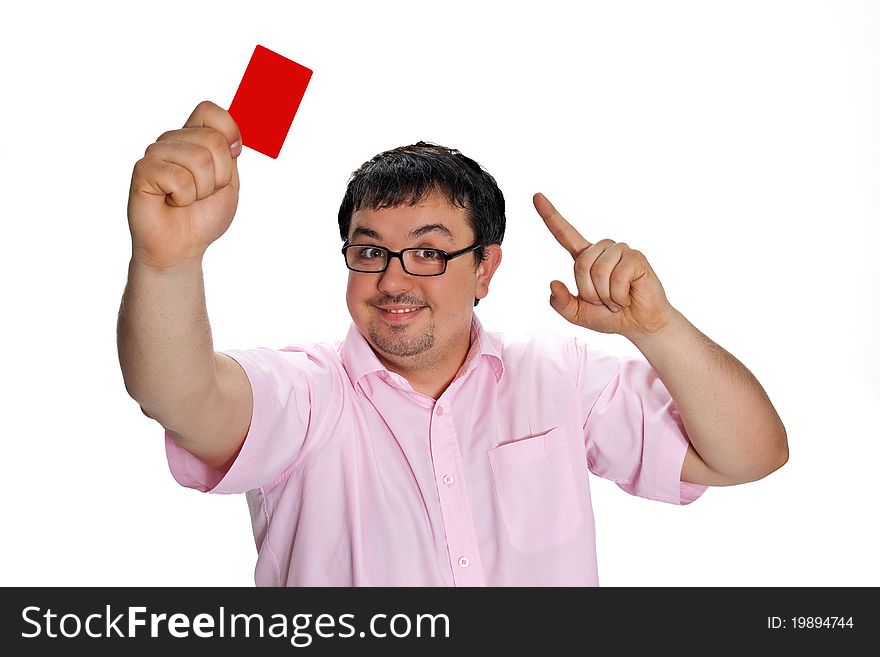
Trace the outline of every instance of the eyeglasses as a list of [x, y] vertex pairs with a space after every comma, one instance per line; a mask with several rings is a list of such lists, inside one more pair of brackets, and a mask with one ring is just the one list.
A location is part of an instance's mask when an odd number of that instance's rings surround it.
[[428, 248], [408, 248], [396, 253], [384, 247], [372, 245], [350, 244], [346, 243], [342, 249], [348, 269], [358, 272], [369, 273], [380, 273], [385, 271], [392, 256], [400, 259], [404, 271], [408, 274], [415, 276], [437, 276], [445, 273], [448, 261], [480, 248], [482, 244], [477, 243], [467, 248], [451, 253], [436, 249]]

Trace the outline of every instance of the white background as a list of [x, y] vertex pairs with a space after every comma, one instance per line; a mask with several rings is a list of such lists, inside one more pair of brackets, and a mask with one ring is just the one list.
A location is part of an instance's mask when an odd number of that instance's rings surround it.
[[[131, 253], [125, 207], [132, 167], [155, 137], [182, 124], [203, 98], [227, 107], [257, 43], [314, 69], [311, 84], [277, 161], [246, 149], [239, 161], [243, 190], [236, 220], [204, 259], [208, 304], [216, 348], [282, 347], [294, 341], [343, 338], [349, 324], [335, 215], [350, 172], [378, 151], [424, 139], [459, 148], [494, 173], [509, 203], [503, 263], [478, 314], [488, 330], [586, 332], [564, 322], [548, 305], [550, 279], [560, 278], [573, 287], [570, 256], [552, 239], [531, 205], [531, 194], [542, 190], [587, 238], [623, 240], [647, 254], [674, 305], [703, 331], [742, 360], [762, 382], [788, 428], [791, 458], [784, 468], [758, 483], [710, 490], [691, 506], [681, 507], [631, 497], [609, 482], [593, 477], [601, 585], [880, 585], [876, 468], [880, 460], [877, 260], [880, 156], [880, 8], [867, 2], [537, 2], [533, 4], [467, 2], [231, 3], [227, 2], [29, 3], [26, 9], [3, 9], [2, 176], [2, 483], [0, 583], [7, 585], [252, 585], [255, 553], [244, 496], [209, 496], [179, 487], [168, 474], [160, 425], [144, 416], [124, 388], [116, 353], [115, 322]], [[595, 345], [622, 356], [638, 353], [620, 336], [585, 335]]]

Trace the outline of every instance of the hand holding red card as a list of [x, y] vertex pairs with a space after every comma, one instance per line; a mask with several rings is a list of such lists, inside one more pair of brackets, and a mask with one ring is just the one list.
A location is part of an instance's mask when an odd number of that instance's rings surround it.
[[167, 271], [187, 261], [198, 262], [208, 247], [228, 229], [236, 212], [240, 184], [236, 160], [242, 150], [240, 133], [235, 122], [226, 110], [209, 100], [199, 103], [182, 128], [166, 131], [146, 149], [144, 157], [135, 164], [129, 195], [128, 217], [132, 240], [133, 260], [157, 270]]
[[262, 46], [257, 45], [228, 111], [239, 126], [244, 145], [273, 158], [277, 158], [305, 92], [312, 74], [311, 70]]

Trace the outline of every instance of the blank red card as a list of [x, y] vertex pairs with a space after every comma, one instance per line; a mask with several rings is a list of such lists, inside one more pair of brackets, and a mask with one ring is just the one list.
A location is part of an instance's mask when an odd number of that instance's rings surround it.
[[273, 158], [277, 158], [305, 92], [312, 74], [311, 70], [262, 46], [257, 45], [228, 111], [239, 126], [244, 145]]

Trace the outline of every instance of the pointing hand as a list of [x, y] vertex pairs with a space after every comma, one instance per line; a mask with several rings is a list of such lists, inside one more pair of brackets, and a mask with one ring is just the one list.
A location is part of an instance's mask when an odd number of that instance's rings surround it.
[[573, 259], [577, 295], [571, 294], [563, 282], [556, 280], [551, 282], [551, 306], [569, 322], [590, 329], [605, 333], [617, 333], [629, 337], [639, 333], [652, 333], [665, 326], [674, 310], [668, 301], [661, 283], [643, 254], [624, 243], [606, 239], [593, 243], [588, 241], [560, 214], [543, 194], [538, 193], [533, 198], [535, 208], [556, 240], [567, 250]]

